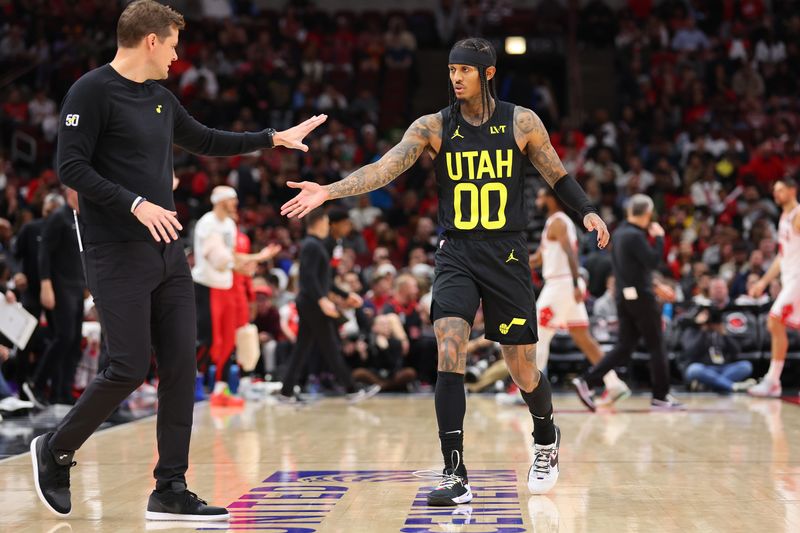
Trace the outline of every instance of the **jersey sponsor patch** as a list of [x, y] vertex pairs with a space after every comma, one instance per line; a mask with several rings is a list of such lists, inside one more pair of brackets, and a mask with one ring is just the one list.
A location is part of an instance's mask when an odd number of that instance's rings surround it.
[[79, 114], [67, 114], [65, 118], [65, 126], [70, 127], [77, 127], [79, 122], [80, 116]]

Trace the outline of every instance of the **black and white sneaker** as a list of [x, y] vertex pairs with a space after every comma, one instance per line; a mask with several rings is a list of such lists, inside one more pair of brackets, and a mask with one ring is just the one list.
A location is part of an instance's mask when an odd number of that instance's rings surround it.
[[554, 443], [547, 445], [534, 444], [535, 455], [533, 463], [529, 470], [528, 477], [528, 487], [532, 494], [544, 494], [550, 491], [556, 483], [559, 476], [559, 467], [558, 458], [560, 442], [560, 430], [558, 426], [555, 426], [556, 439]]
[[467, 480], [466, 470], [460, 463], [460, 455], [458, 451], [453, 451], [454, 457], [453, 463], [454, 468], [447, 467], [440, 473], [430, 470], [413, 472], [414, 476], [425, 478], [430, 477], [437, 478], [441, 478], [436, 488], [429, 493], [427, 497], [427, 504], [430, 506], [454, 506], [470, 502], [474, 498]]
[[374, 384], [373, 385], [355, 392], [347, 394], [346, 397], [347, 401], [352, 404], [359, 403], [373, 397], [378, 394], [381, 390], [380, 385]]
[[145, 519], [150, 520], [188, 521], [225, 521], [230, 519], [230, 515], [226, 508], [207, 505], [206, 501], [202, 500], [194, 493], [186, 489], [186, 484], [178, 482], [172, 482], [171, 490], [155, 491], [150, 494]]
[[571, 382], [581, 402], [591, 411], [596, 411], [596, 406], [594, 402], [592, 390], [589, 387], [586, 381], [580, 377], [575, 377]]
[[684, 411], [687, 409], [686, 405], [680, 402], [673, 396], [668, 394], [664, 400], [652, 398], [651, 403], [651, 410], [668, 412], [675, 411]]
[[37, 437], [31, 442], [30, 449], [34, 478], [35, 489], [40, 500], [51, 512], [60, 517], [70, 516], [71, 511], [70, 468], [77, 464], [73, 461], [74, 452], [66, 451], [52, 453], [49, 448], [48, 443], [53, 434], [48, 433]]

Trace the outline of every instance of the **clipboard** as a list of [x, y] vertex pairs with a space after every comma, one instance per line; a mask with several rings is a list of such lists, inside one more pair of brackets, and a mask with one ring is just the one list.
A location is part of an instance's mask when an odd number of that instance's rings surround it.
[[19, 348], [24, 350], [39, 321], [18, 303], [11, 304], [0, 298], [0, 332]]

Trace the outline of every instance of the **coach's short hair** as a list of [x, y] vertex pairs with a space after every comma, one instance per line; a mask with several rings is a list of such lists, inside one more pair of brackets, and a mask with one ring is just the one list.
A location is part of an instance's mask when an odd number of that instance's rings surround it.
[[328, 215], [326, 211], [323, 207], [317, 207], [311, 211], [305, 216], [306, 228], [310, 228], [314, 226], [322, 219]]
[[117, 28], [117, 42], [119, 47], [126, 48], [136, 47], [143, 38], [151, 33], [155, 33], [162, 42], [169, 36], [172, 28], [182, 30], [185, 26], [184, 17], [179, 13], [170, 7], [153, 0], [135, 0], [124, 9], [118, 21]]
[[627, 206], [627, 212], [629, 216], [641, 216], [653, 211], [654, 207], [653, 201], [649, 196], [642, 194], [634, 194], [629, 200]]

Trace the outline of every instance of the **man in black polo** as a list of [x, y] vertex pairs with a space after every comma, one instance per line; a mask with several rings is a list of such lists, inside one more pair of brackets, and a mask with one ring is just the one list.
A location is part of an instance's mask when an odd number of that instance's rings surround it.
[[[664, 245], [664, 229], [656, 222], [652, 221], [654, 205], [652, 199], [646, 195], [638, 194], [631, 197], [627, 207], [627, 219], [613, 233], [611, 255], [616, 284], [616, 301], [619, 323], [619, 339], [617, 345], [583, 376], [574, 378], [572, 382], [581, 401], [594, 412], [595, 406], [590, 387], [599, 386], [605, 374], [623, 364], [627, 364], [640, 338], [644, 340], [649, 350], [652, 387], [651, 408], [655, 410], [683, 410], [685, 406], [669, 394], [669, 364], [663, 341], [661, 313], [653, 288], [652, 274], [662, 261]], [[648, 240], [648, 236], [653, 239], [653, 245]]]
[[176, 56], [179, 30], [185, 26], [182, 15], [152, 0], [136, 0], [121, 13], [117, 28], [118, 51], [113, 61], [84, 75], [72, 86], [63, 102], [58, 147], [59, 178], [79, 193], [86, 278], [98, 309], [110, 360], [55, 431], [33, 440], [31, 450], [37, 494], [45, 505], [59, 517], [70, 514], [69, 468], [75, 465], [73, 455], [122, 400], [141, 384], [149, 369], [151, 350], [155, 351], [159, 376], [157, 436], [159, 459], [154, 471], [157, 482], [147, 506], [146, 518], [157, 520], [227, 520], [230, 514], [223, 508], [209, 506], [186, 487], [196, 368], [195, 361], [196, 320], [192, 276], [177, 234], [182, 228], [177, 219], [172, 193], [173, 144], [195, 153], [216, 156], [239, 154], [278, 145], [307, 151], [302, 139], [327, 118], [323, 114], [281, 133], [270, 129], [252, 133], [231, 133], [206, 128], [189, 116], [174, 95], [154, 80], [165, 79]]

